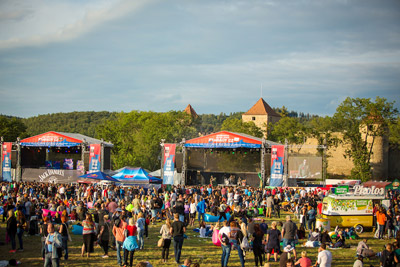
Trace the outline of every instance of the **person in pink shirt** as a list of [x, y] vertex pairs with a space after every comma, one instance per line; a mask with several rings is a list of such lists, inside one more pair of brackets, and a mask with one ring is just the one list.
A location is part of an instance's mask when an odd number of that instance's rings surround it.
[[302, 256], [296, 263], [295, 261], [295, 266], [299, 265], [301, 267], [311, 267], [312, 265], [311, 259], [307, 257], [307, 253], [306, 251], [302, 251], [301, 256]]

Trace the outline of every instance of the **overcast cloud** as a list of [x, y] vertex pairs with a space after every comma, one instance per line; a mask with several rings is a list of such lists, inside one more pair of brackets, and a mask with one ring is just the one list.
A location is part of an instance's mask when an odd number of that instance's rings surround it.
[[26, 1], [0, 1], [0, 113], [25, 117], [48, 113], [95, 110], [121, 111], [142, 110], [164, 111], [184, 109], [189, 102], [199, 114], [246, 111], [262, 96], [273, 107], [287, 106], [289, 110], [324, 115], [333, 115], [338, 104], [347, 97], [384, 97], [400, 106], [400, 1], [333, 0], [223, 1], [210, 0], [196, 1], [179, 0], [165, 1], [125, 1], [121, 0], [63, 1], [38, 0]]

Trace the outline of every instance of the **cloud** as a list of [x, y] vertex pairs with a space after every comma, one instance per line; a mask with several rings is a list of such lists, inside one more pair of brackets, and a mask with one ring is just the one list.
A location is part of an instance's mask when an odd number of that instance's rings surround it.
[[0, 22], [2, 25], [0, 32], [0, 49], [30, 46], [36, 46], [56, 42], [61, 42], [74, 39], [92, 30], [101, 24], [122, 17], [139, 9], [147, 4], [153, 2], [152, 0], [144, 1], [135, 1], [125, 0], [81, 2], [63, 1], [34, 0], [32, 1], [6, 1], [1, 5]]

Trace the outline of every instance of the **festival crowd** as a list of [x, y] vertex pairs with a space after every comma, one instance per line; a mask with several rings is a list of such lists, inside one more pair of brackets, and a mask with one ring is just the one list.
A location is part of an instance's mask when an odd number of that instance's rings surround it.
[[[311, 266], [330, 267], [332, 262], [332, 254], [328, 248], [347, 248], [346, 239], [357, 237], [353, 229], [335, 229], [334, 236], [326, 230], [316, 227], [317, 215], [321, 213], [322, 201], [327, 192], [302, 188], [267, 188], [263, 189], [246, 186], [184, 186], [152, 187], [148, 189], [138, 186], [125, 187], [112, 185], [78, 184], [12, 183], [2, 182], [0, 186], [0, 200], [2, 204], [3, 222], [6, 222], [6, 240], [11, 246], [10, 253], [22, 252], [24, 248], [24, 234], [40, 235], [42, 244], [40, 254], [44, 262], [44, 266], [60, 266], [60, 260], [68, 261], [68, 244], [71, 240], [71, 227], [73, 232], [80, 227], [82, 236], [81, 257], [90, 257], [96, 245], [100, 245], [104, 253], [102, 258], [108, 258], [110, 248], [116, 251], [116, 263], [120, 266], [133, 266], [134, 255], [144, 249], [150, 226], [161, 222], [159, 233], [161, 237], [157, 244], [146, 244], [151, 247], [160, 246], [160, 260], [167, 263], [170, 259], [170, 247], [173, 243], [175, 264], [194, 267], [201, 265], [188, 258], [182, 261], [181, 257], [188, 227], [197, 227], [200, 237], [211, 237], [214, 244], [221, 246], [221, 267], [228, 267], [231, 254], [237, 252], [242, 267], [248, 263], [248, 254], [252, 252], [254, 256], [253, 266], [269, 266], [270, 261], [279, 262], [280, 267], [293, 266], [307, 267]], [[387, 231], [387, 238], [397, 238], [394, 244], [388, 244], [382, 252], [376, 253], [369, 248], [366, 238], [360, 241], [356, 251], [357, 257], [354, 266], [362, 266], [365, 258], [380, 257], [381, 267], [396, 266], [400, 259], [400, 239], [398, 235], [400, 227], [400, 213], [397, 207], [400, 201], [400, 197], [397, 193], [389, 191], [390, 207], [386, 209], [378, 205], [373, 209], [377, 224], [376, 238], [384, 238]], [[305, 250], [299, 251], [299, 246], [318, 248], [318, 257], [312, 261]], [[136, 266], [156, 266], [155, 263], [137, 262]], [[217, 218], [214, 223], [206, 222], [209, 217]], [[281, 217], [281, 211], [285, 211], [287, 215]], [[298, 241], [304, 239], [308, 240], [302, 244]], [[296, 225], [294, 218], [298, 219], [300, 223]], [[276, 219], [267, 222], [264, 218]], [[17, 250], [17, 238], [19, 246]]]

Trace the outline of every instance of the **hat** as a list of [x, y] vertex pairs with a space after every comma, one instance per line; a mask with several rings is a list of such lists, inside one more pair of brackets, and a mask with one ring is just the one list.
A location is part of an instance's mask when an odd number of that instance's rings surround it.
[[294, 248], [290, 245], [288, 245], [284, 248], [284, 252], [289, 252], [293, 250]]

